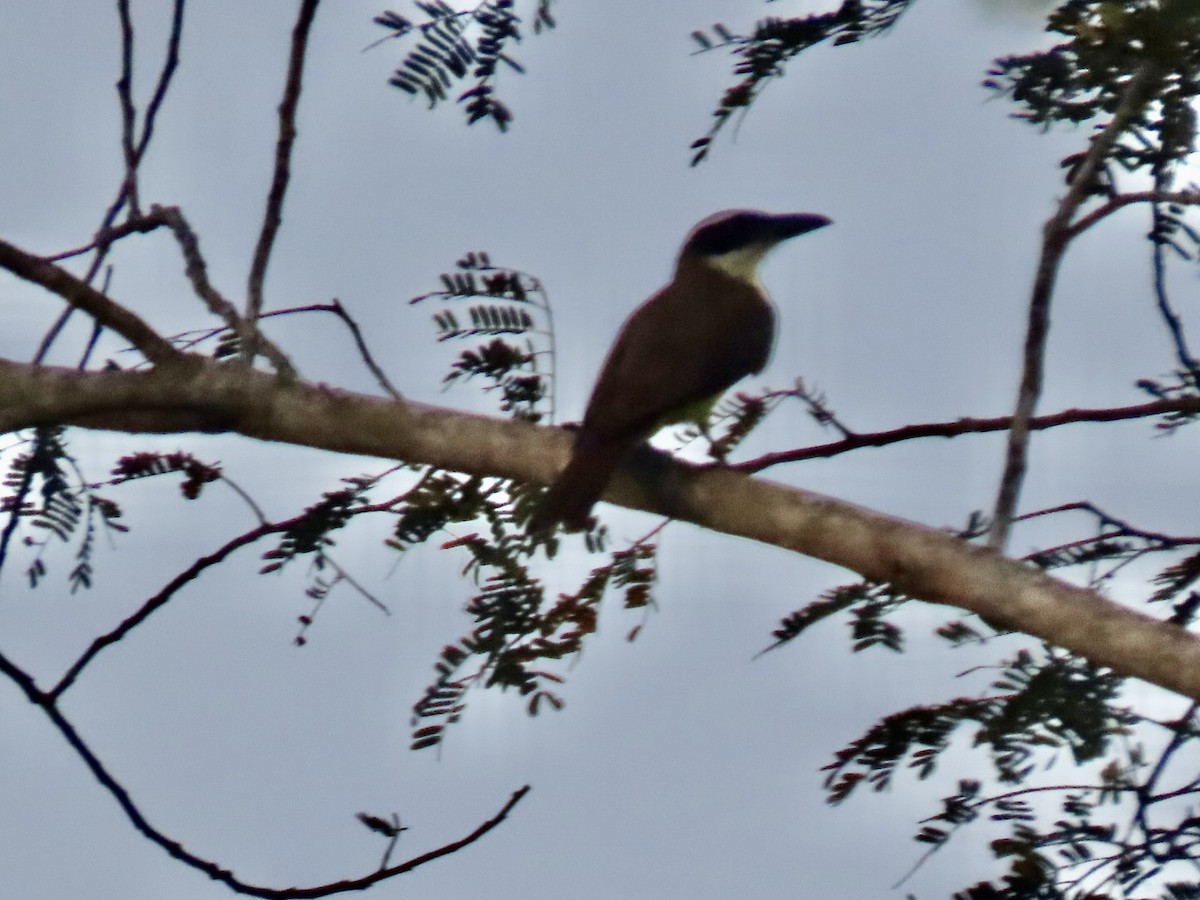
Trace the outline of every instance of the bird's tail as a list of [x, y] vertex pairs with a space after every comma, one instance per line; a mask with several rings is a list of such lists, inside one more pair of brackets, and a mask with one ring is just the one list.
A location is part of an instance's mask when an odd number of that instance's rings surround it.
[[625, 454], [625, 447], [608, 442], [582, 437], [577, 442], [570, 461], [546, 494], [530, 522], [530, 531], [535, 533], [549, 530], [560, 522], [567, 531], [578, 531], [587, 528], [591, 511]]

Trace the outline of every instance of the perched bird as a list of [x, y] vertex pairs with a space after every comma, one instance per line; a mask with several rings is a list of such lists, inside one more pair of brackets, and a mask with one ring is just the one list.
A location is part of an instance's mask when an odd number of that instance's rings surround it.
[[531, 531], [543, 531], [561, 522], [569, 531], [586, 528], [591, 510], [613, 474], [635, 448], [666, 425], [689, 421], [704, 423], [721, 394], [743, 377], [762, 371], [768, 360], [775, 340], [775, 311], [756, 275], [759, 262], [780, 242], [830, 224], [828, 217], [809, 213], [773, 214], [751, 210], [727, 210], [703, 219], [688, 235], [679, 254], [672, 280], [633, 312], [624, 323], [601, 370], [576, 437], [572, 457], [546, 495], [531, 521]]

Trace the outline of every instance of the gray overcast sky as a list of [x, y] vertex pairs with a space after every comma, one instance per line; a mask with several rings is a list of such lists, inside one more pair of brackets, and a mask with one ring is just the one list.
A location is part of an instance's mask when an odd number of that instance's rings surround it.
[[[664, 536], [658, 607], [633, 645], [622, 637], [641, 617], [607, 605], [600, 633], [570, 675], [565, 712], [527, 719], [517, 698], [478, 696], [440, 754], [407, 752], [408, 717], [441, 646], [467, 630], [457, 559], [428, 547], [393, 567], [370, 527], [341, 538], [338, 558], [392, 606], [389, 618], [347, 591], [326, 605], [305, 649], [291, 647], [295, 617], [308, 610], [299, 573], [259, 580], [253, 553], [200, 581], [90, 670], [68, 705], [80, 728], [158, 826], [250, 881], [282, 887], [358, 875], [375, 866], [382, 846], [352, 815], [398, 811], [408, 826], [398, 855], [414, 855], [469, 832], [526, 781], [535, 787], [508, 822], [475, 846], [373, 890], [373, 897], [727, 898], [733, 896], [935, 897], [996, 872], [984, 858], [986, 825], [936, 856], [898, 893], [890, 890], [921, 853], [910, 837], [950, 775], [828, 808], [821, 801], [819, 766], [885, 712], [984, 688], [988, 672], [948, 682], [974, 659], [933, 645], [927, 634], [951, 613], [923, 606], [907, 612], [912, 651], [849, 657], [842, 623], [830, 622], [781, 651], [751, 662], [780, 617], [848, 576], [825, 565], [677, 525]], [[359, 51], [377, 36], [378, 3], [329, 2], [319, 11], [305, 83], [291, 191], [267, 289], [272, 308], [340, 298], [360, 321], [402, 393], [427, 402], [487, 408], [471, 388], [444, 393], [426, 312], [406, 305], [468, 248], [540, 275], [557, 311], [561, 417], [577, 418], [608, 341], [627, 311], [664, 281], [680, 238], [701, 216], [730, 205], [825, 212], [836, 226], [783, 248], [762, 275], [784, 316], [774, 361], [761, 381], [781, 388], [802, 375], [858, 430], [1009, 411], [1039, 228], [1062, 184], [1057, 160], [1083, 143], [1083, 132], [1038, 135], [979, 87], [991, 58], [1045, 42], [1025, 4], [924, 0], [885, 39], [810, 53], [769, 89], [740, 127], [721, 134], [708, 163], [689, 169], [687, 143], [702, 134], [731, 67], [722, 54], [692, 55], [691, 29], [821, 9], [819, 3], [706, 3], [561, 3], [558, 29], [518, 48], [529, 74], [500, 82], [517, 117], [510, 135], [463, 125], [457, 108], [430, 113], [385, 83], [401, 47]], [[111, 4], [79, 1], [0, 8], [0, 235], [46, 254], [85, 243], [118, 185], [117, 20]], [[182, 205], [200, 236], [214, 281], [234, 297], [242, 290], [266, 192], [292, 4], [206, 0], [189, 6], [182, 59], [142, 181], [143, 201]], [[229, 894], [141, 839], [38, 714], [0, 685], [0, 794], [3, 810], [0, 870], [6, 897], [207, 900]], [[134, 534], [100, 559], [97, 589], [69, 596], [55, 576], [38, 592], [24, 591], [20, 556], [0, 580], [3, 649], [46, 679], [192, 559], [254, 523], [236, 499], [217, 489], [193, 506], [162, 482], [122, 490]], [[1135, 402], [1133, 379], [1169, 368], [1166, 340], [1149, 318], [1144, 222], [1133, 215], [1110, 222], [1069, 261], [1057, 307], [1044, 409]], [[869, 452], [772, 473], [772, 477], [934, 525], [956, 525], [991, 502], [1002, 454], [999, 438], [974, 438]], [[1037, 440], [1029, 508], [1090, 497], [1118, 512], [1139, 511], [1196, 449], [1194, 432], [1153, 444], [1154, 467], [1132, 465], [1148, 447], [1146, 423], [1112, 429], [1100, 449], [1086, 428]], [[152, 440], [81, 434], [75, 448], [98, 468], [134, 448], [187, 446], [254, 490], [272, 518], [293, 514], [345, 476], [381, 469], [380, 464], [222, 438]], [[168, 239], [157, 235], [121, 245], [111, 290], [169, 333], [206, 324]], [[344, 335], [326, 321], [271, 325], [309, 379], [373, 392]], [[58, 305], [2, 277], [0, 355], [24, 359]], [[744, 452], [818, 443], [829, 436], [798, 410], [778, 417]], [[140, 97], [156, 71], [167, 4], [138, 3]], [[1163, 495], [1146, 527], [1182, 528], [1194, 504]], [[589, 561], [569, 554], [546, 577], [568, 586]], [[614, 515], [617, 536], [642, 534], [648, 518]], [[62, 341], [62, 361], [74, 361], [79, 339]], [[1016, 553], [1044, 537], [1017, 532]]]

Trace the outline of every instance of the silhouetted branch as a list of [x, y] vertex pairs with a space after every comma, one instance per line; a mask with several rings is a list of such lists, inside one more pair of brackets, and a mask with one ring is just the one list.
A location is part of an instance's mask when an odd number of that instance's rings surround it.
[[1116, 195], [1088, 214], [1081, 217], [1067, 229], [1068, 239], [1074, 239], [1106, 217], [1128, 205], [1139, 203], [1171, 203], [1183, 205], [1200, 205], [1200, 192], [1192, 190], [1179, 192], [1159, 191], [1146, 191], [1126, 192]]
[[112, 775], [58, 708], [56, 695], [40, 690], [31, 676], [0, 652], [0, 672], [9, 677], [22, 691], [30, 702], [41, 709], [103, 787], [111, 794], [133, 826], [144, 836], [167, 852], [171, 857], [223, 884], [239, 894], [276, 900], [299, 900], [324, 897], [344, 892], [361, 890], [454, 852], [478, 840], [502, 822], [530, 789], [529, 784], [515, 791], [499, 812], [462, 838], [388, 868], [378, 870], [366, 876], [304, 888], [271, 888], [243, 882], [230, 870], [191, 852], [151, 824], [125, 787]]
[[306, 312], [328, 312], [333, 314], [343, 322], [350, 331], [360, 355], [365, 364], [375, 377], [380, 386], [391, 396], [396, 399], [403, 399], [371, 354], [358, 324], [336, 297], [330, 304], [315, 304], [264, 313], [260, 318]]
[[[1012, 426], [1013, 417], [963, 418], [947, 422], [914, 424], [886, 431], [870, 433], [851, 433], [841, 440], [805, 448], [766, 454], [731, 467], [743, 472], [754, 473], [778, 464], [818, 458], [828, 458], [866, 447], [881, 447], [910, 440], [933, 437], [951, 438], [963, 435], [1007, 430]], [[1043, 430], [1067, 424], [1090, 422], [1108, 422], [1142, 418], [1180, 412], [1200, 413], [1200, 397], [1182, 397], [1154, 401], [1134, 406], [1109, 408], [1073, 408], [1053, 414], [1034, 417], [1028, 424], [1029, 430]]]
[[[1200, 365], [1188, 347], [1181, 320], [1171, 304], [1166, 281], [1166, 265], [1165, 254], [1168, 244], [1162, 240], [1155, 240], [1153, 250], [1153, 286], [1157, 307], [1160, 315], [1166, 325], [1174, 347], [1176, 358], [1182, 370], [1189, 374], [1193, 386], [1200, 389]], [[1162, 217], [1159, 204], [1154, 204], [1156, 226]], [[1200, 194], [1195, 202], [1200, 203]]]
[[1191, 545], [1200, 543], [1200, 536], [1174, 536], [1159, 532], [1149, 531], [1135, 526], [1106, 512], [1089, 501], [1077, 501], [1045, 509], [1039, 510], [1016, 517], [1016, 521], [1027, 521], [1034, 518], [1071, 511], [1083, 511], [1095, 516], [1101, 528], [1114, 529], [1104, 536], [1124, 536], [1135, 537], [1168, 548]]
[[[266, 522], [228, 541], [211, 554], [201, 557], [173, 578], [158, 592], [143, 603], [141, 607], [109, 632], [94, 639], [87, 649], [68, 669], [46, 696], [56, 701], [74, 683], [87, 665], [104, 649], [119, 641], [169, 602], [176, 593], [206, 570], [222, 562], [238, 549], [252, 544], [266, 536], [288, 532], [305, 521], [305, 513], [279, 522]], [[347, 517], [392, 510], [398, 501], [394, 499], [380, 503], [363, 505], [346, 511]], [[343, 578], [376, 605], [382, 605], [368, 592], [362, 588], [335, 563], [335, 568]]]
[[116, 85], [122, 115], [121, 146], [126, 168], [124, 185], [121, 192], [126, 199], [131, 212], [135, 216], [140, 214], [137, 185], [137, 169], [138, 161], [135, 148], [136, 110], [132, 96], [134, 41], [134, 32], [129, 0], [116, 0], [121, 33], [121, 74]]
[[282, 219], [282, 208], [290, 176], [290, 157], [296, 134], [295, 122], [308, 39], [320, 0], [302, 0], [293, 31], [288, 70], [282, 99], [279, 108], [279, 128], [272, 181], [267, 200], [263, 223], [251, 266], [247, 290], [247, 308], [244, 327], [242, 357], [248, 364], [257, 352], [258, 319], [263, 307], [263, 287], [272, 247]]
[[158, 364], [167, 363], [180, 358], [182, 354], [158, 334], [141, 318], [59, 266], [27, 253], [0, 239], [0, 266], [22, 279], [39, 285], [64, 299], [74, 308], [78, 308], [90, 315], [97, 324], [111, 329], [126, 339], [150, 361]]
[[174, 0], [171, 29], [167, 44], [163, 65], [153, 92], [143, 117], [142, 132], [138, 140], [135, 153], [137, 162], [141, 162], [152, 138], [157, 118], [179, 61], [179, 50], [182, 34], [185, 0]]
[[1161, 77], [1161, 68], [1152, 59], [1143, 63], [1124, 87], [1119, 105], [1106, 126], [1092, 140], [1090, 148], [1072, 174], [1069, 189], [1045, 227], [1041, 253], [1029, 306], [1022, 377], [1008, 438], [1005, 466], [997, 494], [988, 542], [993, 549], [1002, 550], [1006, 544], [1026, 472], [1030, 426], [1042, 389], [1045, 349], [1050, 320], [1049, 312], [1061, 260], [1073, 236], [1072, 220], [1081, 205], [1095, 189], [1095, 180], [1112, 148], [1135, 120]]

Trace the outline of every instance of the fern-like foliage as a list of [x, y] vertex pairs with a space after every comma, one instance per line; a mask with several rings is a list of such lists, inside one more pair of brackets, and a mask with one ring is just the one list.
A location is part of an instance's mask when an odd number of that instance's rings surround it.
[[1159, 4], [1139, 0], [1065, 0], [1049, 17], [1046, 29], [1067, 39], [1048, 49], [1028, 54], [998, 58], [984, 85], [1007, 95], [1021, 108], [1014, 115], [1044, 128], [1059, 122], [1078, 124], [1114, 114], [1123, 100], [1130, 74], [1151, 67], [1146, 95], [1155, 99], [1136, 116], [1130, 138], [1113, 149], [1113, 160], [1129, 170], [1162, 165], [1165, 160], [1182, 161], [1194, 147], [1196, 119], [1191, 105], [1200, 89], [1200, 11], [1191, 0], [1165, 0]]
[[812, 626], [843, 611], [849, 611], [853, 651], [858, 652], [873, 646], [881, 646], [899, 653], [903, 651], [903, 631], [899, 626], [888, 620], [887, 616], [906, 603], [908, 598], [892, 590], [889, 586], [860, 582], [834, 588], [823, 594], [820, 598], [785, 616], [772, 634], [776, 640], [759, 654], [773, 650], [799, 637]]
[[[84, 480], [66, 446], [66, 429], [55, 426], [34, 428], [28, 451], [15, 454], [4, 476], [3, 485], [6, 492], [0, 499], [0, 514], [7, 514], [7, 520], [0, 537], [0, 567], [6, 562], [11, 541], [22, 521], [63, 543], [77, 539], [73, 566], [68, 574], [71, 591], [91, 587], [94, 575], [93, 558], [98, 531], [101, 526], [111, 532], [124, 532], [129, 529], [119, 521], [123, 513], [116, 503], [100, 495]], [[25, 570], [30, 586], [36, 588], [49, 571], [45, 558], [50, 545], [49, 538], [40, 540], [31, 536], [24, 539], [25, 545], [34, 549], [34, 556]]]
[[[411, 298], [410, 304], [433, 302], [440, 304], [432, 316], [439, 342], [492, 338], [460, 353], [442, 382], [449, 384], [479, 378], [486, 382], [485, 390], [498, 393], [500, 410], [522, 420], [537, 422], [554, 418], [551, 373], [554, 356], [552, 316], [548, 299], [539, 279], [519, 270], [493, 265], [487, 252], [469, 252], [456, 262], [455, 271], [440, 274], [443, 289]], [[518, 344], [511, 337], [524, 338]], [[464, 306], [467, 323], [462, 322]]]
[[172, 453], [138, 452], [122, 457], [114, 466], [110, 483], [116, 485], [130, 481], [172, 473], [181, 473], [185, 477], [180, 486], [181, 492], [186, 499], [194, 500], [199, 497], [204, 486], [220, 479], [222, 471], [219, 465], [202, 462], [189, 452], [177, 451]]
[[276, 572], [300, 556], [312, 556], [315, 568], [323, 568], [325, 549], [335, 544], [332, 533], [343, 528], [368, 501], [367, 494], [378, 483], [378, 476], [361, 476], [341, 479], [346, 487], [323, 493], [321, 500], [306, 509], [303, 514], [295, 518], [282, 534], [277, 547], [262, 554], [262, 559], [270, 561], [260, 569], [260, 574]]
[[[450, 534], [440, 549], [465, 555], [463, 573], [476, 587], [463, 606], [472, 623], [470, 630], [443, 648], [434, 666], [434, 678], [412, 708], [412, 749], [436, 747], [445, 739], [446, 729], [464, 715], [470, 689], [512, 690], [525, 699], [528, 714], [564, 707], [557, 686], [564, 681], [560, 661], [581, 651], [588, 636], [596, 631], [603, 597], [616, 592], [628, 611], [648, 607], [656, 574], [656, 546], [647, 538], [621, 550], [607, 551], [605, 529], [599, 525], [583, 535], [588, 552], [608, 554], [608, 560], [591, 571], [576, 591], [549, 598], [535, 568], [542, 553], [555, 555], [559, 538], [527, 535], [526, 526], [543, 493], [540, 487], [428, 469], [401, 500], [389, 546], [405, 553], [439, 535]], [[485, 391], [500, 391], [501, 411], [532, 422], [554, 417], [546, 385], [553, 376], [553, 323], [549, 300], [538, 279], [526, 273], [494, 265], [485, 252], [472, 252], [458, 261], [455, 270], [441, 275], [442, 289], [413, 298], [413, 303], [438, 302], [433, 318], [438, 341], [483, 339], [451, 362], [445, 383], [483, 381]]]
[[556, 662], [581, 650], [585, 639], [597, 630], [600, 603], [611, 589], [621, 592], [625, 609], [638, 609], [650, 603], [649, 592], [656, 577], [656, 546], [647, 541], [613, 553], [609, 562], [594, 569], [574, 594], [562, 594], [552, 603], [546, 598], [543, 584], [530, 570], [531, 543], [518, 524], [510, 521], [502, 506], [494, 506], [488, 519], [494, 525], [491, 539], [472, 533], [443, 544], [443, 549], [463, 550], [469, 555], [465, 571], [479, 588], [464, 607], [475, 623], [471, 631], [443, 649], [435, 666], [435, 678], [412, 709], [412, 750], [440, 745], [447, 727], [460, 719], [466, 708], [466, 695], [469, 687], [511, 689], [527, 699], [527, 711], [534, 716], [545, 706], [560, 710], [565, 703], [553, 686], [563, 683], [564, 675], [550, 667]]
[[726, 90], [713, 114], [714, 120], [707, 134], [691, 143], [693, 167], [707, 157], [715, 137], [736, 112], [746, 112], [765, 86], [783, 75], [786, 63], [805, 50], [829, 40], [836, 46], [853, 43], [867, 37], [882, 34], [891, 29], [913, 0], [844, 0], [836, 11], [786, 19], [768, 18], [759, 21], [749, 35], [734, 34], [722, 24], [715, 24], [710, 31], [696, 30], [691, 36], [702, 52], [730, 48], [735, 60], [734, 73], [741, 80]]
[[[413, 38], [415, 42], [389, 80], [390, 84], [411, 95], [423, 95], [432, 109], [447, 99], [457, 84], [470, 83], [457, 97], [457, 102], [464, 104], [468, 125], [487, 118], [501, 131], [506, 131], [513, 118], [511, 110], [495, 95], [496, 74], [501, 64], [512, 72], [523, 73], [524, 69], [511, 54], [511, 45], [522, 40], [522, 20], [515, 10], [514, 0], [487, 0], [470, 9], [455, 9], [443, 0], [412, 0], [425, 21], [417, 23], [394, 11], [385, 11], [372, 20], [390, 32], [388, 38]], [[533, 30], [535, 35], [556, 25], [551, 11], [553, 0], [538, 0], [533, 13]]]

